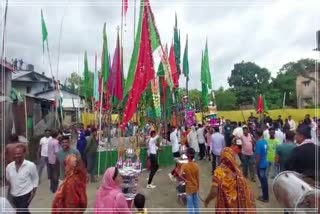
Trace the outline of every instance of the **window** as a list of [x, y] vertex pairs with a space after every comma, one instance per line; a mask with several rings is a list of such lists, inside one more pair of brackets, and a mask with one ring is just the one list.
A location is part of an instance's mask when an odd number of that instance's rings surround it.
[[31, 91], [31, 86], [27, 86], [26, 89], [26, 93], [30, 93]]

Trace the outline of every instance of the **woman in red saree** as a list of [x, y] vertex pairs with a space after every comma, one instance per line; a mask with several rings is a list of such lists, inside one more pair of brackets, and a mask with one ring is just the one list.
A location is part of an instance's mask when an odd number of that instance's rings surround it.
[[65, 177], [61, 185], [60, 185], [53, 201], [52, 209], [52, 213], [59, 214], [84, 213], [87, 207], [86, 183], [87, 177], [86, 172], [82, 163], [79, 157], [73, 154], [68, 155], [65, 161]]
[[255, 202], [252, 191], [249, 185], [238, 166], [235, 158], [236, 150], [232, 147], [233, 148], [228, 147], [224, 148], [221, 153], [221, 160], [219, 165], [214, 172], [212, 185], [211, 190], [208, 195], [205, 201], [205, 207], [207, 207], [210, 201], [217, 197], [216, 204], [216, 208], [215, 213], [228, 213], [232, 214], [245, 213], [256, 213]]

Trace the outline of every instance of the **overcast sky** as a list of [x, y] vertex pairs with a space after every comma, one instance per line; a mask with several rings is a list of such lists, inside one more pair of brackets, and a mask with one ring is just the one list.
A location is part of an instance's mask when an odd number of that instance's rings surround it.
[[[178, 0], [150, 0], [156, 23], [161, 39], [162, 44], [170, 45], [173, 38], [173, 31], [175, 11], [178, 17], [178, 26], [181, 32], [181, 57], [184, 50], [186, 34], [188, 34], [189, 42], [190, 88], [200, 88], [200, 72], [201, 52], [204, 48], [206, 38], [208, 38], [210, 67], [213, 84], [215, 89], [221, 86], [228, 87], [227, 79], [230, 74], [234, 64], [243, 61], [252, 61], [263, 67], [268, 68], [274, 77], [281, 66], [285, 63], [307, 57], [316, 58], [317, 54], [312, 50], [316, 45], [316, 30], [320, 30], [320, 1], [316, 0], [301, 1], [297, 0], [279, 1], [252, 1]], [[6, 59], [21, 58], [27, 63], [34, 64], [36, 71], [50, 75], [47, 54], [43, 64], [42, 57], [41, 28], [40, 21], [40, 10], [43, 9], [45, 20], [47, 26], [49, 43], [51, 53], [53, 72], [56, 77], [60, 27], [62, 18], [64, 17], [61, 34], [60, 62], [58, 78], [63, 80], [72, 72], [78, 70], [78, 58], [79, 60], [79, 72], [83, 73], [83, 60], [84, 50], [88, 51], [90, 69], [94, 70], [94, 52], [101, 53], [103, 23], [107, 22], [107, 30], [109, 50], [113, 54], [115, 46], [117, 27], [121, 22], [121, 0], [91, 1], [70, 0], [52, 1], [47, 0], [27, 1], [9, 0], [7, 24]], [[123, 39], [125, 76], [130, 60], [133, 46], [134, 0], [129, 0], [129, 5]], [[180, 85], [185, 86], [185, 77], [180, 77]], [[0, 11], [3, 17], [3, 4]], [[139, 13], [137, 4], [137, 20]]]

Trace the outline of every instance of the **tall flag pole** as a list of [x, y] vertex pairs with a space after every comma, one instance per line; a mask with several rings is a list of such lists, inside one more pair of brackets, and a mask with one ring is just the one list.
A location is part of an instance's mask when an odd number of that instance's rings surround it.
[[178, 73], [179, 76], [181, 73], [181, 69], [180, 67], [181, 61], [180, 57], [181, 53], [180, 34], [180, 31], [178, 34], [177, 18], [177, 14], [175, 12], [175, 18], [174, 35], [174, 49], [176, 65], [176, 69]]
[[154, 67], [158, 66], [155, 60], [160, 51], [160, 61], [164, 64], [164, 68], [166, 71], [166, 73], [170, 72], [170, 67], [166, 53], [165, 53], [160, 41], [160, 37], [155, 25], [154, 18], [151, 9], [150, 5], [149, 0], [141, 0], [141, 4], [140, 16], [136, 40], [132, 58], [130, 63], [128, 76], [126, 83], [126, 89], [128, 94], [128, 98], [127, 103], [125, 108], [124, 117], [122, 121], [121, 128], [124, 130], [125, 126], [132, 117], [136, 109], [142, 93], [147, 87], [150, 81], [154, 79]]
[[202, 98], [204, 102], [204, 105], [207, 107], [209, 103], [208, 94], [208, 89], [212, 89], [212, 84], [210, 70], [209, 63], [208, 44], [206, 40], [206, 43], [204, 55], [202, 55], [201, 71], [201, 75], [202, 93]]
[[[48, 34], [46, 26], [43, 15], [43, 12], [41, 8], [41, 22], [42, 36], [42, 40], [43, 52], [43, 56], [44, 56], [44, 52], [45, 50], [44, 45], [48, 38]], [[44, 61], [44, 57], [43, 58], [43, 63]]]
[[188, 89], [189, 73], [189, 69], [188, 54], [188, 34], [186, 37], [186, 42], [183, 58], [183, 73], [186, 78], [186, 93], [188, 97]]
[[[62, 111], [62, 99], [59, 87], [60, 88], [58, 80], [54, 80], [53, 70], [52, 69], [51, 58], [48, 40], [48, 33], [44, 18], [42, 8], [41, 10], [41, 25], [42, 37], [43, 55], [43, 61], [44, 63], [45, 42], [48, 56], [49, 66], [52, 78], [53, 83], [55, 86], [55, 98], [56, 96], [55, 101], [56, 107], [55, 105], [56, 111], [55, 113], [56, 117], [56, 121], [58, 121], [58, 126], [60, 126], [59, 115], [58, 110], [59, 106]], [[62, 119], [63, 119], [62, 115], [61, 118]]]
[[206, 82], [207, 84], [207, 79], [206, 81], [207, 76], [204, 68], [204, 58], [203, 53], [202, 51], [201, 64], [201, 86], [202, 88], [201, 93], [201, 97], [205, 106], [208, 106], [209, 103], [208, 98], [208, 88]]

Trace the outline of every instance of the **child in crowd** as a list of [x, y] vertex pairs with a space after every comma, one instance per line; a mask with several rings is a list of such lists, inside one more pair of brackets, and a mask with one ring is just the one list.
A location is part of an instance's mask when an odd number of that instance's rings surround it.
[[199, 188], [199, 166], [193, 161], [195, 156], [195, 152], [193, 148], [188, 148], [187, 152], [188, 162], [188, 163], [182, 165], [181, 167], [181, 171], [180, 176], [186, 183], [187, 204], [188, 213], [193, 213], [198, 214], [199, 212], [199, 198], [198, 194]]
[[136, 213], [139, 214], [147, 214], [147, 210], [148, 209], [144, 208], [145, 204], [145, 197], [144, 195], [139, 193], [139, 194], [136, 195], [134, 199], [134, 205], [138, 212]]

